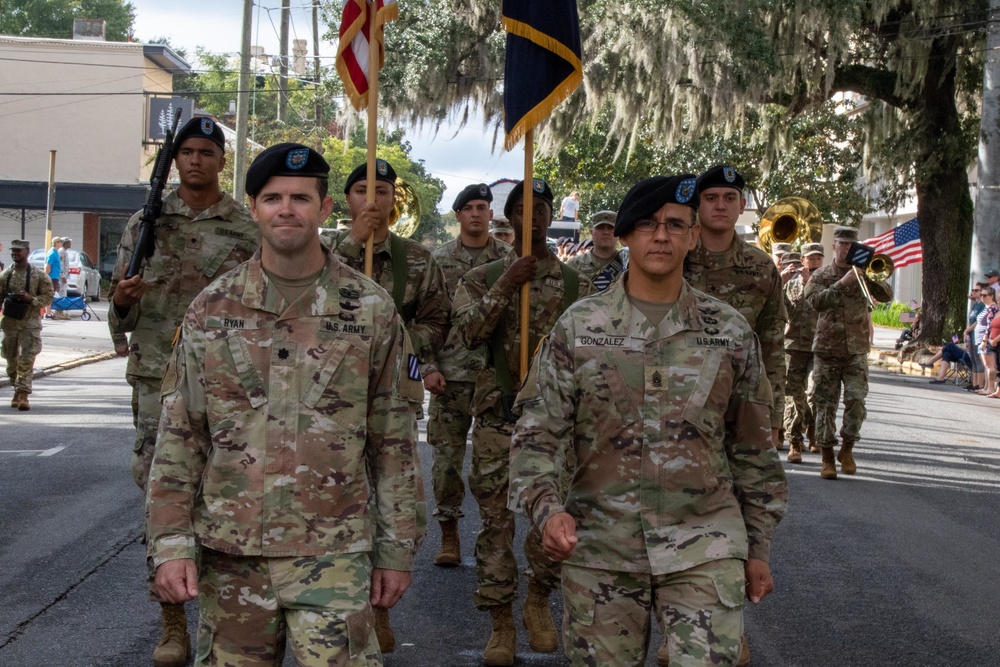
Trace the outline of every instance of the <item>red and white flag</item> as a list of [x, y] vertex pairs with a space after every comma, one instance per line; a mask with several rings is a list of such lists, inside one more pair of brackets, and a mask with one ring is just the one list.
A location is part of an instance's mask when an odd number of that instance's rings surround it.
[[342, 20], [340, 26], [336, 65], [347, 94], [356, 110], [366, 109], [368, 102], [369, 78], [369, 51], [371, 47], [369, 11], [370, 6], [376, 6], [376, 32], [374, 41], [378, 52], [377, 63], [380, 70], [384, 63], [384, 24], [398, 18], [398, 7], [397, 0], [374, 0], [370, 2], [363, 0], [343, 0]]
[[917, 218], [914, 218], [878, 236], [864, 241], [865, 245], [873, 246], [876, 253], [886, 254], [891, 258], [896, 269], [918, 262], [922, 262], [922, 247], [919, 235], [919, 227]]

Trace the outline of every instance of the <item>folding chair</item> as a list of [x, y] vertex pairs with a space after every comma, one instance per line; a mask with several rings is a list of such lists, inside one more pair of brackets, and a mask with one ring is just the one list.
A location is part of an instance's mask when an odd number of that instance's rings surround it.
[[945, 381], [953, 381], [955, 385], [967, 384], [971, 384], [972, 378], [971, 360], [967, 352], [957, 361], [951, 362], [949, 370], [945, 377]]

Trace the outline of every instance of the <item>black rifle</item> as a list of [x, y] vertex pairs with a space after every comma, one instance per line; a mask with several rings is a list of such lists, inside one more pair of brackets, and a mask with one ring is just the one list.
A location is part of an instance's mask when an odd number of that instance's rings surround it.
[[164, 143], [158, 151], [150, 181], [150, 192], [140, 219], [138, 238], [125, 275], [126, 280], [140, 273], [143, 260], [151, 256], [155, 248], [155, 223], [162, 210], [162, 194], [169, 175], [172, 159], [172, 148], [175, 134], [178, 128], [182, 112], [177, 111], [173, 120], [173, 127], [167, 130]]

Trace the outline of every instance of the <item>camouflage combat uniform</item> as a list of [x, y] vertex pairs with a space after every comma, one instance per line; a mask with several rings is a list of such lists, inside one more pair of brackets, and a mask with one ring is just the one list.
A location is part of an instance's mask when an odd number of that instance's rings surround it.
[[[514, 427], [505, 413], [495, 366], [491, 357], [476, 379], [472, 410], [475, 420], [472, 437], [473, 459], [468, 484], [479, 505], [481, 525], [475, 549], [478, 585], [474, 599], [477, 609], [485, 610], [513, 603], [517, 590], [517, 566], [513, 550], [515, 527], [514, 515], [507, 507], [510, 440]], [[489, 344], [494, 331], [498, 331], [511, 376], [516, 384], [520, 376], [520, 288], [503, 275], [487, 289], [487, 264], [467, 273], [460, 282], [455, 299], [455, 325], [464, 346], [474, 348]], [[552, 253], [536, 264], [536, 275], [530, 287], [529, 349], [534, 351], [542, 338], [549, 332], [564, 309], [564, 287], [561, 262]], [[526, 539], [525, 548], [531, 577], [542, 590], [549, 592], [558, 586], [559, 566], [542, 553], [539, 534], [533, 530]], [[578, 297], [590, 294], [591, 286], [587, 279], [573, 271], [579, 282]], [[504, 274], [519, 257], [512, 249], [502, 261]]]
[[[34, 361], [42, 348], [40, 311], [52, 303], [54, 292], [52, 281], [40, 270], [30, 267], [30, 293], [33, 297], [24, 319], [18, 320], [5, 315], [0, 318], [0, 330], [3, 336], [2, 345], [2, 355], [6, 362], [6, 372], [16, 396], [18, 392], [31, 393]], [[27, 269], [19, 270], [13, 263], [0, 273], [0, 304], [8, 294], [15, 294], [25, 291]]]
[[[830, 263], [814, 272], [805, 290], [805, 299], [817, 313], [816, 331], [812, 347], [814, 358], [813, 380], [811, 397], [815, 414], [815, 434], [820, 448], [834, 447], [837, 443], [836, 416], [842, 384], [844, 396], [844, 411], [840, 435], [842, 442], [851, 445], [858, 440], [862, 424], [866, 415], [865, 400], [868, 392], [868, 366], [867, 355], [870, 349], [870, 313], [859, 283], [853, 282], [846, 288], [837, 283], [851, 268], [842, 269]], [[886, 283], [868, 281], [867, 285], [873, 299], [880, 302], [890, 301], [893, 296], [893, 289]]]
[[122, 318], [112, 303], [117, 282], [124, 279], [138, 235], [141, 212], [134, 214], [127, 224], [119, 245], [109, 293], [108, 325], [114, 342], [124, 342], [123, 334], [129, 334], [130, 349], [126, 377], [133, 390], [133, 403], [138, 406], [135, 418], [136, 433], [131, 464], [133, 477], [141, 489], [146, 489], [160, 414], [160, 384], [179, 327], [189, 304], [213, 280], [247, 260], [260, 244], [259, 230], [246, 209], [227, 194], [212, 207], [195, 214], [174, 191], [164, 197], [162, 212], [155, 225], [155, 248], [152, 256], [144, 261], [141, 276], [148, 286], [139, 304], [133, 305]]
[[814, 442], [814, 418], [811, 406], [807, 398], [807, 387], [813, 364], [812, 346], [816, 323], [816, 313], [804, 298], [806, 284], [799, 275], [790, 279], [784, 288], [785, 303], [788, 314], [788, 322], [785, 329], [784, 342], [786, 365], [784, 420], [784, 430], [788, 441], [801, 447], [803, 443], [803, 431], [805, 431], [810, 443]]
[[[468, 435], [472, 422], [471, 406], [476, 377], [486, 363], [486, 349], [481, 346], [473, 350], [466, 348], [460, 341], [456, 327], [451, 327], [444, 346], [437, 353], [441, 371], [447, 382], [444, 394], [431, 396], [427, 426], [427, 439], [434, 452], [432, 477], [435, 500], [434, 516], [440, 520], [457, 519], [463, 516], [462, 508], [465, 492], [462, 471]], [[435, 249], [432, 254], [444, 274], [449, 297], [453, 299], [460, 279], [472, 268], [499, 259], [508, 253], [511, 247], [489, 235], [486, 246], [474, 256], [456, 239]]]
[[[788, 484], [770, 439], [770, 388], [762, 372], [755, 335], [734, 309], [684, 285], [676, 304], [656, 327], [631, 303], [620, 280], [606, 292], [579, 302], [563, 315], [542, 347], [517, 401], [523, 412], [515, 430], [511, 455], [510, 504], [525, 512], [539, 531], [551, 515], [565, 510], [575, 519], [579, 543], [562, 567], [565, 610], [564, 646], [573, 665], [644, 664], [650, 609], [654, 609], [667, 637], [671, 665], [733, 665], [741, 642], [745, 559], [769, 560], [771, 538], [786, 506]], [[572, 484], [562, 501], [561, 461], [576, 460]]]
[[[439, 371], [436, 354], [448, 331], [451, 302], [443, 273], [429, 251], [417, 242], [407, 238], [395, 237], [404, 243], [406, 250], [407, 281], [399, 309], [416, 353], [420, 361], [420, 371], [423, 376]], [[391, 232], [384, 241], [374, 246], [372, 278], [390, 294], [394, 294], [394, 281]], [[349, 237], [349, 230], [338, 230], [333, 234], [327, 235], [330, 245], [347, 265], [359, 271], [364, 271], [364, 245]]]
[[598, 276], [607, 268], [610, 275], [618, 276], [622, 271], [622, 259], [620, 250], [616, 252], [610, 257], [605, 260], [594, 255], [592, 249], [584, 253], [579, 254], [570, 259], [567, 264], [595, 283], [595, 288], [602, 292], [610, 285], [610, 281], [600, 287], [595, 282]]
[[684, 276], [692, 287], [729, 304], [748, 320], [759, 341], [761, 356], [774, 400], [770, 415], [771, 428], [781, 430], [783, 426], [784, 408], [784, 388], [786, 372], [783, 344], [784, 329], [787, 318], [782, 291], [783, 287], [779, 271], [767, 254], [735, 236], [730, 248], [722, 253], [711, 253], [701, 243], [687, 255]]
[[348, 649], [354, 665], [381, 665], [368, 597], [371, 568], [411, 570], [418, 532], [415, 429], [413, 415], [423, 395], [402, 321], [382, 289], [329, 254], [315, 287], [289, 306], [265, 276], [259, 254], [196, 297], [185, 317], [180, 340], [163, 382], [163, 414], [149, 488], [149, 553], [157, 566], [171, 559], [194, 558], [201, 549], [199, 664], [243, 664], [251, 659], [281, 662], [272, 653], [288, 631], [298, 664], [345, 664]]

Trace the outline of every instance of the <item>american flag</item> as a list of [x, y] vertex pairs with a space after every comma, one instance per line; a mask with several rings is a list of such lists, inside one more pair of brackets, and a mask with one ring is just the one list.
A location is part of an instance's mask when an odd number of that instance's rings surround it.
[[370, 40], [369, 5], [377, 5], [375, 42], [378, 51], [377, 66], [380, 70], [384, 63], [384, 24], [397, 18], [398, 14], [397, 0], [380, 0], [370, 3], [365, 0], [343, 0], [342, 19], [339, 29], [339, 42], [337, 52], [336, 66], [345, 88], [347, 94], [355, 108], [359, 111], [367, 107], [369, 84], [369, 54]]
[[878, 236], [864, 241], [865, 245], [874, 246], [875, 252], [888, 255], [892, 260], [896, 269], [922, 261], [922, 248], [919, 233], [918, 219], [914, 218]]

